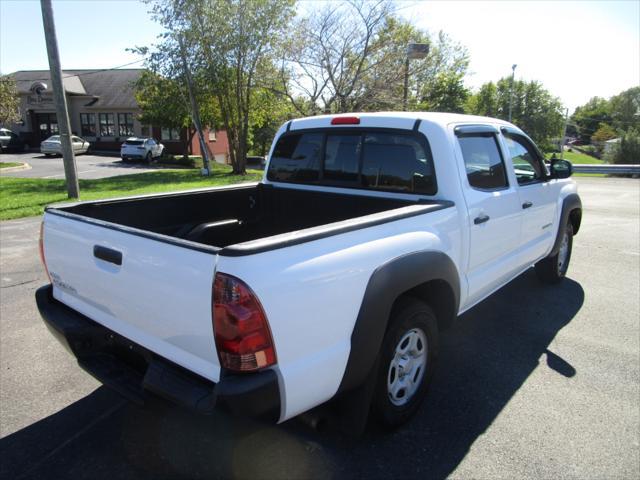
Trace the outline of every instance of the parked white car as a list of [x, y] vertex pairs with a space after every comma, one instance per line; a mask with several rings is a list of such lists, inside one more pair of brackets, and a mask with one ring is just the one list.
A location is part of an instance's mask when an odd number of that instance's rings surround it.
[[121, 150], [120, 155], [123, 161], [134, 160], [143, 160], [150, 163], [161, 156], [164, 149], [164, 145], [156, 141], [152, 138], [138, 137], [129, 137], [121, 146]]
[[[555, 159], [548, 168], [533, 141], [516, 126], [498, 119], [442, 113], [396, 112], [321, 116], [291, 120], [278, 130], [261, 183], [51, 206], [45, 210], [39, 250], [51, 283], [36, 292], [38, 308], [50, 330], [94, 377], [140, 404], [150, 392], [207, 414], [221, 404], [238, 413], [281, 422], [330, 401], [344, 428], [361, 432], [370, 412], [386, 426], [394, 427], [408, 420], [419, 409], [435, 370], [439, 336], [457, 317], [533, 266], [542, 282], [560, 283], [568, 271], [574, 235], [579, 231], [583, 211], [569, 161]], [[529, 301], [553, 316], [553, 306], [541, 304], [533, 290]], [[559, 303], [570, 292], [558, 289]]]
[[[54, 135], [41, 142], [40, 149], [41, 153], [47, 156], [56, 155], [62, 155], [62, 150], [60, 136], [58, 135]], [[86, 153], [90, 146], [88, 141], [76, 136], [71, 136], [73, 150], [74, 154], [79, 154]]]

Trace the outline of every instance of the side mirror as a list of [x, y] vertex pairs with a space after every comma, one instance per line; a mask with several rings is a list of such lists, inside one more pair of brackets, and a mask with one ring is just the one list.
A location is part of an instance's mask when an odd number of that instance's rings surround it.
[[572, 175], [573, 171], [571, 162], [561, 159], [553, 159], [550, 166], [551, 174], [551, 178], [562, 179], [568, 178]]

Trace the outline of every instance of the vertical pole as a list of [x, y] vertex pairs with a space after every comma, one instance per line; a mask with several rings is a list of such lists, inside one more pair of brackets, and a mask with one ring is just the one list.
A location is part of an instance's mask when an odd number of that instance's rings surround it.
[[186, 79], [191, 106], [192, 118], [193, 122], [198, 134], [200, 147], [203, 159], [203, 174], [207, 176], [210, 174], [210, 165], [207, 146], [205, 141], [199, 114], [199, 109], [195, 97], [191, 73], [187, 61], [183, 41], [181, 36], [178, 36], [178, 38], [183, 66]]
[[568, 120], [568, 108], [566, 108], [565, 115], [565, 120], [561, 138], [560, 141], [560, 150], [561, 150], [560, 154], [560, 158], [563, 159], [564, 151], [564, 143], [565, 139]]
[[65, 175], [68, 194], [69, 198], [79, 199], [79, 185], [77, 175], [77, 170], [71, 140], [71, 131], [64, 87], [62, 81], [62, 76], [53, 15], [51, 0], [41, 0], [41, 6], [51, 79], [62, 150]]
[[515, 70], [517, 66], [515, 63], [513, 66], [512, 64], [512, 73], [510, 89], [509, 111], [508, 112], [508, 121], [511, 122], [512, 118], [512, 114], [513, 94], [514, 78], [515, 74]]
[[405, 62], [404, 80], [403, 103], [403, 111], [407, 111], [408, 103], [408, 92], [409, 70], [409, 58], [408, 54], [407, 54]]

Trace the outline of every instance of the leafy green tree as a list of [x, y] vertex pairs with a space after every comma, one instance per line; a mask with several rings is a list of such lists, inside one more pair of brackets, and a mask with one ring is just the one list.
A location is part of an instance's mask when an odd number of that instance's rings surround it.
[[611, 152], [605, 155], [605, 160], [610, 163], [619, 164], [637, 164], [640, 160], [640, 129], [635, 128], [631, 128], [621, 136], [618, 144], [614, 146]]
[[[554, 97], [537, 81], [526, 82], [521, 80], [515, 80], [513, 86], [512, 123], [518, 126], [534, 139], [540, 148], [546, 151], [553, 150], [553, 138], [561, 135], [564, 117], [562, 111], [562, 105], [558, 98]], [[481, 86], [478, 92], [472, 95], [466, 103], [468, 113], [493, 117], [507, 120], [511, 95], [511, 77], [501, 78], [496, 84], [489, 82]]]
[[0, 76], [0, 125], [7, 125], [15, 123], [20, 120], [19, 103], [19, 97], [15, 80], [7, 75], [3, 76]]
[[149, 63], [155, 65], [158, 70], [174, 70], [175, 65], [180, 65], [180, 50], [176, 45], [181, 40], [195, 78], [217, 102], [222, 122], [229, 138], [231, 163], [235, 174], [246, 174], [246, 160], [250, 139], [251, 115], [261, 107], [253, 103], [256, 91], [261, 88], [258, 81], [263, 77], [262, 72], [271, 70], [293, 13], [294, 0], [153, 0], [153, 17], [168, 31], [155, 47]]
[[577, 125], [580, 138], [584, 143], [589, 143], [592, 136], [599, 128], [601, 123], [612, 124], [611, 110], [609, 102], [605, 99], [600, 97], [593, 97], [584, 105], [576, 108], [575, 112], [571, 117], [572, 122]]
[[[134, 86], [134, 94], [141, 111], [139, 119], [142, 123], [171, 128], [181, 129], [186, 128], [187, 134], [183, 142], [183, 156], [189, 156], [189, 146], [196, 132], [192, 120], [187, 91], [183, 79], [172, 79], [163, 77], [150, 71], [144, 71]], [[201, 93], [198, 97], [201, 121], [206, 127], [215, 128], [219, 121], [219, 111], [213, 97]]]
[[603, 142], [617, 137], [616, 131], [610, 126], [604, 123], [601, 123], [598, 129], [591, 137], [591, 142]]
[[640, 129], [640, 85], [624, 91], [617, 95], [612, 97], [609, 101], [610, 112], [614, 129], [620, 131], [625, 131], [633, 128]]

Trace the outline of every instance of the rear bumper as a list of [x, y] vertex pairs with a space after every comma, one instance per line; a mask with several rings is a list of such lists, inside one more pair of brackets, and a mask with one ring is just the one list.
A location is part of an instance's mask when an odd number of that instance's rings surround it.
[[36, 290], [36, 303], [46, 326], [61, 344], [77, 358], [79, 366], [107, 386], [117, 391], [130, 400], [142, 405], [149, 392], [201, 413], [211, 413], [218, 405], [228, 409], [236, 414], [276, 422], [280, 416], [280, 395], [276, 372], [271, 370], [242, 375], [235, 375], [222, 372], [220, 381], [216, 384], [177, 365], [132, 342], [61, 303], [53, 298], [51, 284]]

